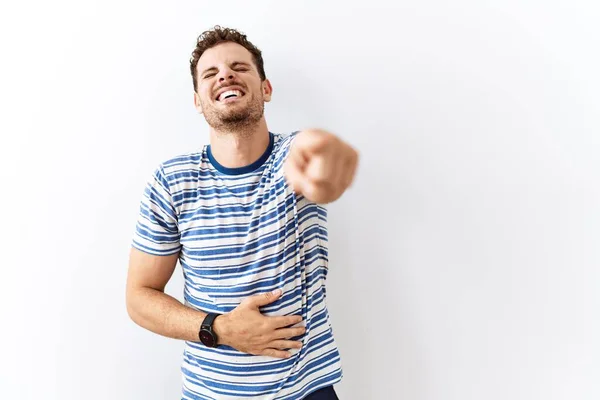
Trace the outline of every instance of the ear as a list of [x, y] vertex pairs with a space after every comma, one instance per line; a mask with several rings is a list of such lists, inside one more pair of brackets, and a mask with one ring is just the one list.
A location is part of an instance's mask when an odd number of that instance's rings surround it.
[[201, 104], [199, 94], [198, 96], [197, 92], [194, 92], [194, 106], [201, 115], [203, 112]]
[[269, 102], [271, 99], [273, 91], [272, 85], [268, 79], [265, 79], [265, 80], [262, 84], [264, 100], [265, 102]]

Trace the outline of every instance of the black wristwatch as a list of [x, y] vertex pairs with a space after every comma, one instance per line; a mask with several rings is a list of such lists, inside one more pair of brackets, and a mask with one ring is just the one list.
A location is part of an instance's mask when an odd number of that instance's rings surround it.
[[213, 348], [217, 347], [218, 340], [217, 336], [212, 327], [214, 322], [215, 318], [222, 314], [213, 313], [209, 313], [205, 318], [201, 325], [199, 333], [199, 339], [205, 346]]

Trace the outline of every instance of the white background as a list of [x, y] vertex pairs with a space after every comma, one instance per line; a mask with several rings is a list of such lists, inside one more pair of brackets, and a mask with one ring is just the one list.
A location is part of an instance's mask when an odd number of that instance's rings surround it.
[[[354, 187], [330, 209], [330, 268], [328, 295], [332, 321], [344, 365], [344, 381], [336, 387], [341, 399], [474, 400], [590, 400], [600, 398], [600, 32], [600, 7], [596, 1], [462, 1], [367, 2], [353, 7], [346, 2], [114, 1], [27, 1], [3, 3], [0, 10], [1, 64], [1, 150], [0, 399], [174, 399], [179, 397], [182, 343], [146, 332], [128, 319], [124, 298], [128, 251], [144, 182], [160, 160], [200, 147], [208, 140], [206, 123], [193, 107], [192, 84], [188, 63], [197, 35], [215, 24], [239, 28], [264, 52], [266, 71], [274, 87], [274, 99], [265, 109], [270, 130], [281, 133], [313, 126], [332, 130], [360, 150], [361, 164]], [[182, 280], [179, 266], [167, 291], [181, 299]]]

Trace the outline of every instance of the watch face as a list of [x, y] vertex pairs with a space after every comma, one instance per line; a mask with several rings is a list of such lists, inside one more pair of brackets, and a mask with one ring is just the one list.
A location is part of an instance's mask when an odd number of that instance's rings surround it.
[[202, 330], [199, 335], [202, 343], [209, 347], [214, 347], [215, 343], [215, 339], [211, 333], [207, 331], [203, 330]]

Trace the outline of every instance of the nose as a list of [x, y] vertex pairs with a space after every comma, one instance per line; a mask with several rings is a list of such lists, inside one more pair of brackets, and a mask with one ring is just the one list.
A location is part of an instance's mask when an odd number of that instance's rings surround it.
[[235, 76], [234, 77], [234, 73], [231, 69], [227, 68], [224, 68], [219, 74], [219, 75], [218, 79], [220, 83], [227, 80], [234, 80]]

